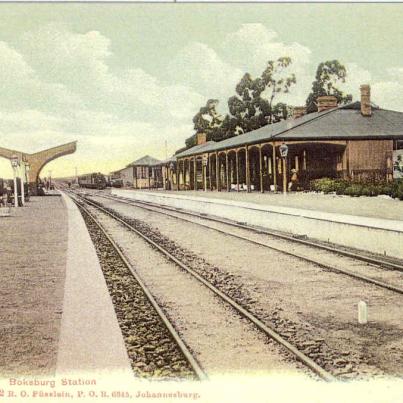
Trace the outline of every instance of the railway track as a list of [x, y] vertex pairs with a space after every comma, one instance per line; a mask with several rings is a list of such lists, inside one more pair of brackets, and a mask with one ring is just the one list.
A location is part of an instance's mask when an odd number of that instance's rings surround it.
[[[184, 342], [135, 270], [114, 241], [97, 219], [86, 207], [83, 202], [73, 198], [81, 211], [89, 229], [90, 234], [94, 242], [115, 307], [133, 369], [136, 374], [143, 377], [153, 377], [166, 379], [179, 378], [206, 380], [207, 376]], [[129, 326], [134, 319], [136, 326]], [[163, 351], [155, 352], [164, 345]], [[132, 313], [134, 305], [136, 309]], [[155, 358], [156, 353], [159, 360]], [[118, 284], [123, 279], [123, 283]]]
[[364, 262], [376, 268], [403, 272], [403, 265], [398, 263], [367, 256], [360, 254], [351, 252], [341, 249], [320, 244], [310, 241], [304, 240], [262, 229], [256, 229], [246, 225], [233, 222], [215, 217], [207, 216], [191, 212], [154, 204], [150, 204], [102, 194], [97, 194], [97, 196], [140, 208], [204, 227], [263, 247], [268, 248], [287, 255], [295, 257], [309, 263], [312, 263], [324, 269], [339, 273], [376, 286], [401, 294], [403, 294], [403, 288], [397, 285], [392, 284], [346, 269], [323, 263], [317, 259], [305, 256], [301, 254], [271, 245], [266, 242], [253, 239], [247, 236], [234, 233], [225, 229], [212, 226], [202, 222], [198, 222], [191, 218], [196, 218], [205, 221], [211, 221], [249, 231], [252, 233], [261, 234], [279, 238], [306, 246], [315, 248], [352, 259]]
[[[230, 297], [198, 273], [195, 270], [172, 254], [172, 252], [162, 245], [154, 240], [144, 232], [134, 227], [123, 218], [117, 214], [103, 207], [97, 203], [76, 194], [74, 195], [79, 198], [81, 207], [86, 210], [86, 214], [92, 214], [82, 204], [86, 204], [98, 210], [117, 221], [126, 228], [140, 237], [183, 270], [188, 273], [199, 282], [210, 290], [223, 301], [234, 309], [240, 315], [252, 323], [258, 329], [270, 338], [286, 348], [295, 358], [306, 366], [314, 373], [324, 380], [329, 381], [333, 381], [337, 379], [335, 376], [318, 364], [311, 358], [294, 345], [289, 342], [274, 329], [266, 324], [234, 299]], [[114, 241], [108, 236], [112, 243]], [[124, 257], [120, 251], [118, 252]]]

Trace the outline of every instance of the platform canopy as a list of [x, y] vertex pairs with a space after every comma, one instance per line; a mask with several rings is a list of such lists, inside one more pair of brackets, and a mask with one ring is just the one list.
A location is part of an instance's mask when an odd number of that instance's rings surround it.
[[75, 141], [69, 143], [43, 150], [32, 154], [10, 149], [0, 147], [0, 157], [6, 158], [11, 160], [12, 158], [17, 157], [20, 163], [29, 166], [29, 179], [28, 181], [33, 192], [35, 193], [37, 182], [41, 171], [46, 164], [55, 159], [76, 152], [77, 142]]

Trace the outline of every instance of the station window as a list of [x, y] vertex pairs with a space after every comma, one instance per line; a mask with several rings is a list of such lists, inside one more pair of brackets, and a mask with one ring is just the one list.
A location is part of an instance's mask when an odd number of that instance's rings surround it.
[[398, 150], [403, 149], [403, 140], [396, 140], [396, 150]]

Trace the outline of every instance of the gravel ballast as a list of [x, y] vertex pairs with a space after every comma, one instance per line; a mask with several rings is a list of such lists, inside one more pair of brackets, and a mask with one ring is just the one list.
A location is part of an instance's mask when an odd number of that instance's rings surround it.
[[[119, 203], [99, 198], [97, 200], [138, 222], [138, 225], [146, 226], [160, 242], [171, 243], [171, 249], [189, 261], [197, 262], [196, 269], [205, 277], [235, 299], [241, 302], [251, 311], [268, 324], [273, 325], [286, 338], [322, 366], [341, 378], [351, 379], [402, 374], [402, 324], [400, 318], [403, 305], [402, 296], [339, 274], [329, 272], [295, 258], [206, 229], [199, 226]], [[361, 299], [369, 304], [370, 322], [363, 327], [357, 323], [357, 304]]]

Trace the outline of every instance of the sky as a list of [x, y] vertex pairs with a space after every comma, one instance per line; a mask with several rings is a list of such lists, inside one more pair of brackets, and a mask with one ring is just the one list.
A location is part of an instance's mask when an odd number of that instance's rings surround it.
[[[192, 118], [210, 97], [219, 100], [218, 112], [227, 113], [227, 99], [234, 94], [236, 85], [246, 71], [256, 77], [263, 71], [268, 61], [289, 55], [293, 60], [289, 70], [296, 74], [297, 83], [288, 94], [277, 99], [293, 105], [303, 105], [310, 89], [319, 62], [336, 59], [347, 67], [348, 77], [342, 88], [358, 100], [360, 84], [371, 84], [373, 102], [384, 108], [403, 111], [403, 4], [171, 4], [39, 4], [0, 4], [0, 146], [31, 152], [77, 140], [77, 153], [53, 161], [45, 167], [42, 176], [52, 170], [52, 176], [73, 176], [76, 166], [79, 173], [100, 171], [106, 173], [121, 168], [146, 154], [162, 159], [184, 145], [184, 140], [193, 134]], [[10, 177], [12, 173], [9, 161], [0, 158], [0, 177]]]

